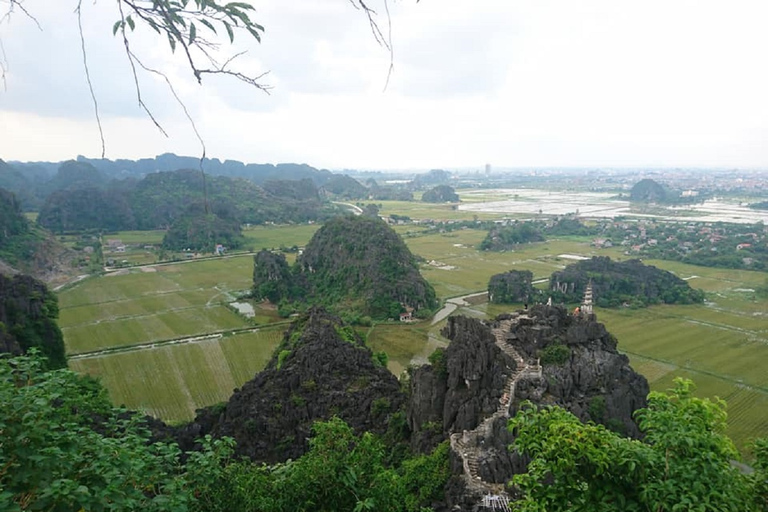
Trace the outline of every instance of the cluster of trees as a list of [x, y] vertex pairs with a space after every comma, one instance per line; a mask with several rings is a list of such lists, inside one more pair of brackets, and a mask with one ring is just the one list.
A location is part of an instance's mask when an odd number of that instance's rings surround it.
[[433, 288], [419, 273], [415, 258], [396, 232], [380, 219], [370, 216], [345, 216], [332, 219], [317, 231], [291, 269], [283, 257], [263, 251], [255, 256], [253, 293], [256, 298], [268, 298], [271, 302], [284, 303], [298, 302], [294, 307], [303, 309], [308, 303], [325, 305], [335, 311], [352, 311], [377, 319], [396, 318], [408, 306], [421, 315], [429, 315], [437, 306], [437, 299]]
[[[384, 439], [368, 433], [357, 435], [339, 418], [315, 423], [308, 453], [294, 460], [269, 466], [234, 457], [232, 439], [204, 437], [194, 451], [183, 453], [173, 441], [154, 439], [144, 417], [110, 405], [105, 391], [97, 381], [66, 370], [46, 371], [44, 360], [34, 354], [0, 359], [0, 420], [4, 437], [15, 441], [0, 443], [0, 504], [4, 510], [129, 510], [214, 512], [259, 510], [266, 512], [352, 510], [420, 512], [443, 500], [450, 473], [448, 442], [444, 442], [428, 455], [415, 455], [395, 448]], [[527, 512], [646, 510], [669, 512], [680, 510], [763, 512], [768, 510], [768, 440], [754, 442], [754, 473], [744, 474], [731, 463], [738, 457], [732, 442], [724, 434], [726, 423], [725, 402], [694, 397], [692, 383], [678, 379], [668, 393], [651, 392], [647, 408], [636, 413], [643, 435], [640, 440], [627, 438], [594, 423], [581, 423], [575, 416], [556, 406], [540, 407], [525, 403], [508, 425], [515, 436], [514, 448], [531, 458], [525, 473], [514, 476], [512, 483], [520, 494], [515, 509]]]
[[434, 203], [455, 202], [459, 202], [459, 196], [451, 186], [445, 185], [438, 185], [426, 191], [422, 196], [422, 201]]
[[516, 222], [511, 225], [505, 226], [494, 226], [479, 245], [478, 248], [483, 251], [500, 251], [513, 249], [518, 245], [527, 243], [545, 241], [545, 238], [539, 226], [531, 222]]
[[532, 283], [533, 275], [532, 271], [526, 271], [512, 270], [504, 273], [493, 275], [490, 279], [488, 286], [489, 298], [490, 302], [499, 304], [520, 303], [528, 302], [539, 296], [541, 292], [533, 287]]
[[652, 179], [647, 178], [639, 181], [632, 187], [629, 198], [631, 202], [644, 203], [669, 204], [685, 204], [701, 202], [710, 196], [706, 194], [700, 194], [696, 196], [692, 196], [684, 197], [679, 190], [674, 190], [667, 186], [661, 184]]
[[112, 407], [100, 383], [67, 370], [46, 371], [44, 361], [35, 354], [10, 358], [0, 357], [0, 422], [3, 438], [14, 441], [0, 443], [0, 507], [4, 510], [127, 510], [213, 512], [278, 512], [320, 510], [369, 510], [417, 512], [441, 499], [449, 471], [447, 442], [428, 455], [397, 454], [380, 438], [368, 433], [357, 435], [338, 417], [315, 424], [309, 452], [296, 460], [270, 466], [234, 458], [231, 438], [200, 438], [198, 449], [183, 454], [175, 442], [153, 438], [144, 418], [132, 412]]
[[12, 265], [29, 257], [29, 252], [34, 249], [38, 237], [31, 230], [29, 222], [22, 212], [20, 203], [14, 194], [0, 187], [0, 258]]
[[309, 220], [322, 220], [335, 210], [321, 201], [317, 188], [311, 180], [283, 181], [268, 181], [261, 187], [243, 178], [215, 177], [204, 178], [198, 170], [178, 170], [149, 174], [138, 182], [131, 180], [112, 182], [104, 187], [80, 187], [77, 181], [47, 197], [38, 216], [38, 221], [42, 226], [59, 233], [89, 230], [138, 230], [164, 229], [189, 212], [190, 204], [207, 200], [218, 205], [219, 210], [225, 209], [241, 223], [261, 224], [265, 222], [305, 222]]
[[[600, 307], [617, 307], [623, 305], [638, 307], [659, 303], [678, 303], [687, 304], [704, 302], [704, 292], [690, 288], [687, 282], [669, 272], [644, 264], [638, 260], [616, 262], [607, 257], [594, 257], [570, 265], [561, 271], [557, 271], [550, 276], [548, 295], [558, 302], [577, 303], [582, 300], [588, 283], [592, 283], [594, 303]], [[505, 273], [493, 275], [488, 283], [489, 299], [495, 303], [518, 303], [541, 300], [543, 293], [532, 285], [533, 274], [529, 271], [513, 270]]]
[[582, 300], [587, 284], [591, 282], [595, 304], [601, 307], [615, 307], [625, 304], [636, 306], [645, 306], [656, 303], [681, 304], [701, 303], [704, 299], [704, 292], [690, 287], [687, 282], [671, 273], [652, 266], [644, 265], [640, 260], [631, 260], [620, 262], [613, 261], [608, 257], [595, 257], [569, 265], [564, 269], [552, 274], [550, 278], [550, 292], [554, 300], [565, 302], [577, 302]]
[[647, 408], [635, 412], [643, 435], [640, 440], [623, 437], [597, 424], [584, 424], [567, 411], [557, 407], [536, 408], [528, 402], [509, 423], [509, 428], [516, 436], [514, 447], [531, 458], [527, 473], [515, 476], [513, 482], [523, 494], [516, 510], [527, 512], [646, 510], [669, 512], [680, 510], [755, 512], [768, 510], [768, 440], [757, 440], [754, 446], [754, 474], [744, 474], [731, 463], [738, 455], [731, 440], [725, 435], [726, 421], [725, 403], [721, 400], [712, 401], [695, 397], [692, 382], [676, 378], [674, 388], [665, 393], [653, 392], [649, 395]]
[[65, 348], [62, 334], [56, 321], [59, 313], [57, 296], [49, 291], [45, 284], [27, 275], [20, 274], [7, 276], [0, 273], [0, 353], [5, 352], [20, 354], [34, 348], [38, 350], [46, 357], [49, 364], [54, 368], [66, 367]]

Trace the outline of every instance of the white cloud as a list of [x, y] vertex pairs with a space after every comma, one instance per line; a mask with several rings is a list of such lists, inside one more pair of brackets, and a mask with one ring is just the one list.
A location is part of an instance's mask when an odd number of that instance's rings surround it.
[[[271, 97], [233, 81], [208, 76], [201, 88], [191, 79], [183, 61], [170, 53], [162, 42], [144, 36], [135, 43], [149, 61], [167, 71], [193, 115], [212, 156], [253, 161], [298, 161], [326, 167], [413, 168], [495, 165], [661, 165], [768, 166], [768, 70], [763, 64], [768, 35], [761, 25], [768, 15], [768, 4], [760, 0], [702, 1], [532, 0], [431, 0], [390, 2], [396, 68], [386, 92], [382, 93], [389, 65], [389, 53], [375, 43], [364, 16], [345, 0], [257, 1], [257, 19], [267, 27], [262, 45], [252, 45], [242, 64], [252, 71], [272, 70], [267, 79], [276, 87]], [[65, 159], [77, 153], [98, 154], [88, 94], [83, 79], [74, 17], [63, 0], [38, 0], [53, 27], [41, 34], [19, 17], [0, 29], [11, 66], [7, 93], [0, 94], [0, 157], [11, 159]], [[111, 32], [111, 4], [100, 2], [85, 13], [94, 81], [108, 130], [108, 157], [146, 157], [162, 151], [197, 154], [190, 129], [162, 82], [140, 73], [146, 97], [171, 132], [171, 140], [163, 140], [136, 107], [130, 72]], [[379, 1], [380, 26], [388, 27]]]

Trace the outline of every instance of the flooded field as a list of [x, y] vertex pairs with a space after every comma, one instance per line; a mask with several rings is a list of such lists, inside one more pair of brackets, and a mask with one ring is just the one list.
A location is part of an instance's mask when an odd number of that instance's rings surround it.
[[[653, 218], [667, 220], [681, 220], [697, 222], [725, 222], [747, 224], [759, 222], [768, 222], [768, 211], [751, 209], [741, 204], [718, 199], [709, 200], [699, 204], [665, 208], [657, 207], [658, 213], [647, 213], [634, 211], [628, 200], [615, 199], [616, 195], [612, 193], [576, 191], [572, 192], [535, 189], [493, 189], [460, 191], [462, 199], [471, 203], [458, 206], [460, 211], [483, 213], [519, 215], [561, 215], [577, 213], [585, 217], [600, 218], [630, 217], [641, 218]], [[484, 201], [485, 196], [490, 200]]]

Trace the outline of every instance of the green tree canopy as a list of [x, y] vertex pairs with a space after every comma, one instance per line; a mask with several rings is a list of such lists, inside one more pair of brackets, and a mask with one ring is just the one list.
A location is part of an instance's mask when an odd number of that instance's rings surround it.
[[647, 408], [636, 413], [644, 436], [641, 441], [625, 438], [599, 425], [582, 423], [571, 414], [557, 407], [536, 408], [528, 402], [510, 422], [509, 429], [516, 433], [515, 449], [532, 457], [527, 473], [515, 476], [513, 482], [525, 493], [519, 509], [524, 512], [588, 511], [592, 512], [624, 510], [666, 512], [678, 511], [726, 511], [741, 512], [765, 510], [765, 467], [768, 462], [765, 451], [758, 453], [759, 476], [742, 475], [730, 462], [738, 457], [734, 445], [724, 433], [726, 425], [725, 403], [721, 400], [702, 399], [693, 396], [694, 385], [688, 380], [676, 379], [674, 388], [665, 393], [651, 392]]

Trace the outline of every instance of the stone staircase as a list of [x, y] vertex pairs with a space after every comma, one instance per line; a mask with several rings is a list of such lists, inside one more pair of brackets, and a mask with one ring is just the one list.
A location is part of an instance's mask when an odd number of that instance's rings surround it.
[[484, 496], [482, 506], [493, 509], [509, 511], [509, 498], [505, 493], [503, 484], [496, 484], [483, 481], [479, 474], [479, 459], [481, 441], [490, 436], [493, 424], [498, 418], [509, 418], [509, 405], [515, 395], [516, 383], [523, 378], [542, 377], [542, 370], [538, 361], [533, 365], [529, 365], [524, 359], [506, 340], [506, 336], [514, 322], [510, 320], [502, 320], [497, 328], [492, 329], [496, 344], [501, 350], [515, 361], [517, 367], [507, 379], [504, 386], [505, 391], [501, 397], [496, 411], [477, 426], [474, 430], [455, 433], [450, 436], [451, 447], [462, 459], [465, 482], [468, 489]]

